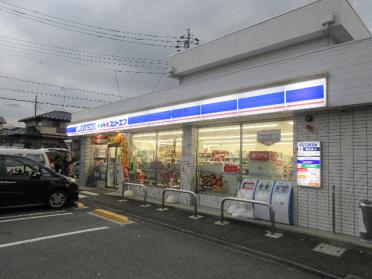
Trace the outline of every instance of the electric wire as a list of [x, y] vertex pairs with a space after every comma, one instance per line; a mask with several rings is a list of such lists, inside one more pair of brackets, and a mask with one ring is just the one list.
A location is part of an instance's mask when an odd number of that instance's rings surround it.
[[140, 36], [145, 36], [157, 38], [158, 37], [172, 38], [173, 39], [177, 38], [176, 36], [162, 35], [148, 34], [144, 33], [140, 33], [124, 31], [116, 29], [109, 28], [88, 24], [82, 23], [75, 21], [63, 18], [50, 15], [36, 10], [30, 9], [11, 3], [7, 2], [9, 1], [0, 0], [0, 2], [4, 3], [4, 4], [18, 8], [37, 14], [56, 19], [62, 21], [68, 22], [79, 25], [84, 26], [91, 28], [113, 32], [117, 32], [119, 33], [135, 35]]
[[[69, 105], [60, 104], [54, 103], [44, 102], [40, 102], [38, 101], [39, 104], [41, 104], [55, 106], [64, 107], [68, 107], [82, 109], [87, 109], [88, 107], [81, 106]], [[12, 98], [0, 96], [0, 99], [5, 100], [7, 100], [19, 102], [36, 103], [35, 102], [34, 100], [30, 100], [22, 99]]]
[[121, 96], [114, 94], [112, 94], [100, 92], [88, 90], [77, 88], [61, 85], [54, 84], [50, 83], [42, 82], [26, 79], [19, 78], [5, 75], [4, 74], [0, 74], [0, 79], [5, 79], [9, 80], [18, 81], [26, 83], [29, 83], [41, 86], [45, 86], [53, 88], [63, 89], [71, 91], [75, 91], [84, 93], [91, 94], [106, 96], [112, 97], [121, 98]]
[[[0, 39], [0, 45], [6, 47], [10, 49], [17, 49], [30, 52], [32, 53], [41, 54], [74, 60], [77, 60], [92, 63], [97, 63], [111, 65], [130, 67], [145, 69], [159, 69], [166, 70], [167, 68], [163, 66], [163, 67], [155, 65], [138, 65], [133, 63], [131, 64], [115, 62], [119, 60], [105, 59], [101, 59], [98, 57], [94, 59], [89, 55], [82, 54], [68, 53], [61, 51], [55, 50], [51, 50], [47, 48], [32, 46], [26, 46], [20, 44], [16, 44], [12, 42], [7, 42]], [[25, 46], [21, 48], [20, 46]]]
[[35, 91], [22, 89], [17, 89], [13, 88], [3, 87], [0, 86], [0, 90], [1, 90], [18, 93], [23, 93], [37, 95], [51, 96], [52, 97], [63, 98], [77, 100], [92, 102], [103, 103], [108, 103], [105, 101], [96, 99], [80, 98], [82, 97], [71, 96], [60, 94], [52, 93], [48, 93], [39, 91]]
[[175, 46], [174, 44], [170, 45], [171, 41], [170, 41], [165, 44], [145, 42], [140, 39], [135, 40], [137, 41], [132, 41], [125, 36], [103, 32], [71, 25], [64, 23], [55, 21], [47, 18], [43, 18], [31, 15], [21, 11], [18, 11], [14, 9], [5, 7], [0, 5], [0, 11], [23, 18], [36, 22], [52, 26], [60, 29], [79, 33], [92, 36], [118, 41], [135, 44], [149, 46], [169, 48], [174, 48]]
[[7, 36], [3, 35], [0, 35], [0, 37], [4, 38], [7, 40], [18, 42], [26, 44], [30, 44], [34, 45], [43, 46], [48, 48], [65, 50], [66, 52], [77, 53], [91, 54], [94, 56], [111, 57], [115, 59], [129, 61], [134, 61], [137, 63], [162, 64], [166, 64], [167, 62], [166, 60], [162, 59], [147, 58], [137, 57], [123, 56], [107, 53], [92, 51], [81, 49], [77, 49], [65, 47], [58, 46], [46, 43], [31, 41], [21, 39]]

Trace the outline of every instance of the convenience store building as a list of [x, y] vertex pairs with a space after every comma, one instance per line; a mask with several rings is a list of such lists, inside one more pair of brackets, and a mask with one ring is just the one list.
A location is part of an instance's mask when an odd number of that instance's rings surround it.
[[[68, 136], [81, 138], [81, 156], [80, 184], [93, 183], [99, 187], [116, 187], [126, 177], [129, 181], [149, 185], [149, 196], [160, 197], [163, 187], [176, 187], [197, 192], [200, 205], [218, 209], [222, 197], [236, 195], [241, 179], [252, 178], [292, 182], [294, 186], [293, 216], [295, 225], [330, 231], [332, 227], [332, 186], [336, 188], [336, 232], [356, 236], [359, 231], [359, 200], [372, 198], [372, 41], [370, 33], [347, 0], [321, 0], [169, 57], [169, 75], [179, 80], [179, 86], [72, 114], [72, 124], [67, 127]], [[299, 185], [297, 144], [303, 142], [320, 143], [319, 176], [308, 180]], [[187, 197], [179, 196], [179, 203], [190, 203]], [[140, 188], [132, 187], [135, 192], [141, 192]]]

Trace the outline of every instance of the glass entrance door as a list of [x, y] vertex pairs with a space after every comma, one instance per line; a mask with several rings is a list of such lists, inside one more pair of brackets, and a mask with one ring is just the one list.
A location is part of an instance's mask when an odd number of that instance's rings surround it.
[[121, 175], [120, 176], [122, 169], [121, 171], [120, 154], [120, 147], [114, 146], [110, 146], [108, 149], [108, 153], [107, 172], [107, 176], [106, 187], [111, 188], [116, 188], [121, 183], [120, 179]]

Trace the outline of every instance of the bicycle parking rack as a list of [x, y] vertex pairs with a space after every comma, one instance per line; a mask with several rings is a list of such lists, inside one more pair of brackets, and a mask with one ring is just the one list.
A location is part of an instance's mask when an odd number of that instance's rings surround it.
[[162, 207], [156, 210], [161, 211], [165, 211], [169, 209], [165, 207], [165, 193], [168, 192], [172, 192], [185, 193], [189, 194], [193, 197], [194, 205], [194, 215], [190, 216], [189, 217], [189, 218], [194, 219], [199, 219], [203, 217], [200, 215], [198, 215], [197, 204], [197, 197], [195, 193], [191, 191], [185, 190], [175, 189], [171, 188], [167, 188], [162, 190]]
[[226, 201], [244, 202], [252, 204], [256, 204], [261, 205], [268, 207], [270, 211], [271, 231], [265, 234], [265, 236], [273, 238], [279, 238], [283, 235], [279, 233], [276, 233], [275, 218], [275, 211], [273, 207], [269, 204], [265, 202], [260, 201], [243, 199], [239, 198], [231, 197], [226, 197], [222, 199], [221, 204], [221, 211], [220, 220], [215, 222], [216, 225], [225, 225], [229, 223], [228, 221], [225, 221], [224, 210], [224, 205]]
[[145, 184], [132, 183], [128, 182], [124, 182], [124, 184], [122, 190], [122, 199], [121, 201], [123, 202], [128, 201], [124, 199], [124, 191], [125, 189], [129, 189], [129, 186], [134, 186], [142, 188], [144, 192], [144, 203], [139, 206], [144, 207], [150, 207], [151, 205], [147, 203], [147, 199], [148, 193], [147, 186], [143, 185]]

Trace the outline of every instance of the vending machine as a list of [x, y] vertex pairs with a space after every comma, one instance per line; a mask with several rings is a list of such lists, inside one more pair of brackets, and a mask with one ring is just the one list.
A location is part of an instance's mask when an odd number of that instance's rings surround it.
[[[254, 194], [254, 200], [259, 201], [265, 202], [269, 204], [271, 204], [271, 199], [274, 182], [275, 181], [267, 180], [259, 180], [256, 187]], [[254, 217], [259, 219], [270, 220], [270, 210], [267, 206], [255, 204], [254, 207]]]
[[276, 222], [287, 224], [293, 224], [293, 186], [291, 182], [277, 181], [274, 185], [271, 201], [273, 207], [275, 211]]
[[[228, 213], [232, 214], [233, 217], [246, 218], [252, 218], [254, 217], [252, 204], [250, 204], [246, 202], [234, 202], [228, 209]], [[256, 179], [247, 179], [243, 180], [240, 186], [240, 190], [238, 192], [237, 197], [243, 199], [249, 200], [253, 200], [254, 193], [258, 180]]]

